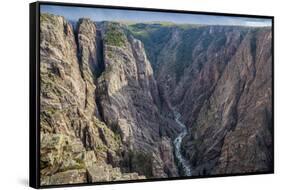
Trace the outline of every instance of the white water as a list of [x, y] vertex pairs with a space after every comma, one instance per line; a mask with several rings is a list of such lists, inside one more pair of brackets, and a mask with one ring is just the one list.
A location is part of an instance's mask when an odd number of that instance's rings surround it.
[[179, 120], [181, 116], [181, 114], [175, 111], [174, 110], [174, 115], [176, 123], [179, 125], [182, 130], [180, 134], [176, 137], [173, 143], [174, 143], [175, 151], [175, 155], [178, 162], [183, 171], [186, 176], [191, 176], [191, 171], [190, 166], [187, 160], [182, 156], [180, 147], [181, 147], [182, 140], [188, 133], [186, 126]]

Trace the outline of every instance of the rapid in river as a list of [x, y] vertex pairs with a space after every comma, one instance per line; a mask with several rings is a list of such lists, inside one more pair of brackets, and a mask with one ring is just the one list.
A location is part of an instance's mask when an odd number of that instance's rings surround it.
[[179, 125], [182, 130], [179, 134], [174, 140], [175, 155], [178, 162], [179, 167], [182, 169], [185, 176], [191, 176], [191, 172], [189, 162], [182, 156], [181, 151], [181, 146], [182, 140], [188, 133], [186, 126], [179, 120], [181, 116], [181, 114], [175, 111], [174, 110], [174, 115], [176, 123]]

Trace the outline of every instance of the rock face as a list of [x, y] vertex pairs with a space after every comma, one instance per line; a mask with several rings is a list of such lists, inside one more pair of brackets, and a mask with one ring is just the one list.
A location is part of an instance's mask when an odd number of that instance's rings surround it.
[[[161, 115], [159, 110], [160, 102], [156, 82], [153, 76], [153, 71], [144, 51], [143, 44], [138, 40], [130, 36], [126, 36], [121, 25], [116, 23], [105, 23], [103, 28], [104, 48], [104, 59], [105, 69], [98, 81], [98, 91], [99, 103], [102, 108], [102, 115], [104, 120], [112, 130], [120, 134], [123, 142], [126, 147], [125, 154], [126, 155], [123, 159], [125, 166], [130, 159], [132, 163], [127, 166], [129, 170], [136, 171], [144, 175], [152, 177], [167, 177], [167, 173], [173, 176], [177, 176], [177, 171], [173, 160], [169, 163], [171, 167], [167, 167], [162, 158], [160, 150], [162, 137], [168, 138], [167, 134], [171, 135], [175, 132], [173, 120], [165, 118]], [[172, 148], [168, 149], [172, 156]], [[165, 170], [169, 170], [166, 174]]]
[[[41, 92], [40, 96], [41, 106], [40, 121], [41, 125], [41, 185], [93, 182], [94, 178], [88, 178], [88, 174], [94, 164], [107, 166], [109, 164], [109, 157], [117, 159], [118, 152], [122, 149], [121, 141], [119, 135], [115, 133], [101, 121], [95, 99], [95, 76], [97, 76], [96, 67], [97, 63], [95, 58], [96, 46], [96, 42], [91, 40], [96, 39], [96, 34], [95, 25], [89, 20], [80, 20], [78, 26], [76, 35], [72, 27], [63, 17], [46, 14], [42, 14], [40, 17], [41, 24], [40, 29], [41, 33], [40, 54], [40, 58]], [[130, 176], [135, 179], [139, 178], [138, 174], [127, 174], [126, 179]], [[113, 173], [108, 173], [109, 177]]]
[[[251, 172], [265, 172], [272, 171], [272, 77], [272, 43], [271, 28], [253, 28], [222, 26], [194, 27], [181, 29], [173, 26], [165, 34], [158, 38], [156, 43], [153, 37], [162, 34], [164, 29], [160, 27], [155, 30], [155, 26], [146, 26], [147, 31], [150, 27], [154, 28], [147, 35], [139, 36], [138, 30], [134, 29], [131, 31], [144, 42], [145, 47], [149, 46], [146, 51], [153, 51], [152, 59], [160, 92], [170, 105], [166, 103], [163, 108], [167, 110], [175, 106], [181, 114], [181, 118], [189, 129], [190, 134], [184, 138], [182, 145], [182, 152], [191, 163], [193, 175], [227, 174]], [[166, 42], [162, 49], [158, 45]], [[138, 24], [137, 29], [142, 28]]]
[[199, 113], [198, 118], [192, 127], [193, 141], [202, 141], [193, 147], [198, 150], [198, 155], [189, 155], [194, 164], [194, 171], [199, 174], [209, 173], [214, 174], [253, 172], [257, 171], [264, 172], [272, 171], [272, 112], [272, 82], [271, 73], [272, 69], [271, 38], [271, 31], [257, 30], [259, 31], [249, 31], [242, 40], [236, 52], [224, 69], [209, 99], [205, 101]]
[[40, 116], [41, 132], [40, 163], [41, 185], [48, 185], [78, 183], [90, 183], [106, 181], [134, 180], [138, 179], [176, 177], [183, 174], [177, 166], [177, 160], [174, 154], [173, 141], [182, 129], [175, 120], [174, 113], [178, 112], [181, 116], [180, 120], [187, 128], [188, 133], [183, 139], [181, 145], [182, 156], [190, 162], [191, 175], [228, 174], [250, 172], [265, 172], [272, 171], [272, 79], [271, 30], [267, 28], [253, 28], [233, 26], [191, 26], [151, 24], [138, 24], [128, 25], [112, 22], [95, 22], [82, 17], [75, 25], [75, 29], [64, 17], [48, 14], [40, 14], [40, 65], [41, 87], [40, 99], [41, 103]]

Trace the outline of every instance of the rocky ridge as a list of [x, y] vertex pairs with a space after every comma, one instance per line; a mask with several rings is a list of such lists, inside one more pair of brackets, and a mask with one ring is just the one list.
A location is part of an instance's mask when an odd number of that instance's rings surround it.
[[[97, 63], [95, 42], [90, 40], [95, 39], [96, 32], [94, 24], [87, 19], [79, 21], [77, 39], [71, 25], [62, 17], [44, 14], [40, 18], [41, 24], [40, 28], [41, 32], [40, 54], [41, 60], [40, 70], [41, 72], [41, 112], [40, 116], [41, 120], [41, 181], [42, 185], [55, 184], [80, 183], [101, 181], [107, 178], [122, 178], [122, 174], [119, 169], [111, 166], [108, 159], [112, 152], [118, 152], [121, 148], [121, 141], [118, 135], [116, 134], [101, 121], [95, 99], [95, 71]], [[110, 173], [106, 170], [105, 173], [93, 174], [92, 170], [94, 163], [116, 172]], [[136, 179], [145, 177], [128, 173], [125, 178], [127, 179], [131, 177]]]
[[[177, 176], [177, 168], [173, 159], [173, 150], [170, 136], [178, 131], [170, 126], [174, 124], [172, 119], [163, 118], [159, 112], [159, 103], [157, 87], [150, 64], [145, 55], [142, 43], [131, 36], [127, 36], [120, 26], [115, 23], [106, 23], [97, 30], [95, 23], [88, 19], [80, 19], [75, 29], [62, 17], [43, 13], [40, 18], [41, 24], [40, 28], [41, 34], [40, 52], [41, 62], [40, 68], [41, 74], [41, 137], [41, 181], [43, 185], [54, 184], [79, 183], [119, 180], [140, 179], [148, 177], [160, 177]], [[121, 38], [116, 41], [116, 36]]]

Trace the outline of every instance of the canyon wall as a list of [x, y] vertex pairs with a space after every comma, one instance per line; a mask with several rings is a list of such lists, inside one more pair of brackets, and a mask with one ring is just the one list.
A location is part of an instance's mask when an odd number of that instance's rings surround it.
[[[168, 107], [176, 107], [182, 116], [181, 119], [187, 127], [190, 135], [185, 136], [182, 145], [182, 152], [191, 163], [192, 175], [228, 174], [257, 172], [268, 172], [272, 171], [273, 150], [272, 145], [272, 46], [272, 35], [270, 27], [262, 27], [258, 28], [252, 27], [226, 26], [203, 26], [175, 27], [169, 26], [136, 24], [131, 30], [134, 35], [143, 41], [149, 56], [155, 69], [156, 77], [159, 87], [160, 94], [164, 95], [170, 105], [164, 104], [163, 110], [169, 110]], [[140, 33], [144, 30], [146, 34]]]
[[40, 18], [41, 23], [40, 30], [40, 68], [41, 92], [40, 96], [41, 106], [40, 117], [41, 129], [41, 185], [72, 183], [81, 183], [120, 180], [167, 177], [177, 176], [178, 172], [174, 161], [173, 150], [171, 139], [178, 129], [173, 119], [162, 117], [159, 109], [160, 103], [157, 86], [150, 63], [147, 59], [141, 42], [132, 36], [127, 36], [118, 23], [103, 23], [101, 27], [97, 29], [95, 23], [88, 19], [80, 19], [75, 28], [62, 17], [43, 13]]

